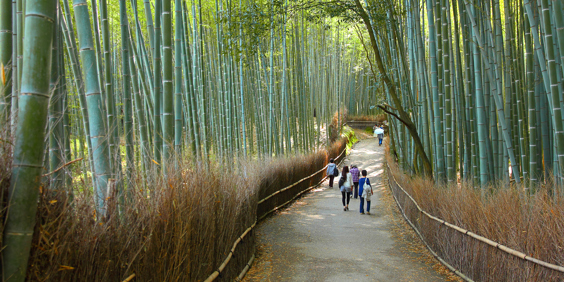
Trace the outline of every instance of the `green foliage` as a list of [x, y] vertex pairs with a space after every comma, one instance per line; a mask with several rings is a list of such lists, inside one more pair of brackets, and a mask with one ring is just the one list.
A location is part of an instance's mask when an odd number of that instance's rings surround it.
[[342, 127], [341, 136], [347, 140], [347, 152], [349, 152], [353, 145], [359, 141], [354, 131], [351, 127], [347, 126]]

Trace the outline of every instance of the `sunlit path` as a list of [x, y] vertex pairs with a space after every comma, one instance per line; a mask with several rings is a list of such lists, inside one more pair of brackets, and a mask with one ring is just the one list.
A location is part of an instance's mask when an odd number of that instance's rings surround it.
[[444, 281], [443, 277], [434, 271], [431, 266], [412, 258], [420, 256], [410, 251], [403, 242], [393, 236], [390, 210], [382, 200], [386, 188], [381, 178], [383, 173], [384, 146], [379, 147], [376, 139], [369, 139], [357, 143], [343, 165], [355, 164], [361, 169], [367, 170], [375, 191], [372, 201], [372, 215], [359, 215], [359, 199], [351, 199], [350, 211], [342, 211], [341, 195], [337, 188], [329, 189], [326, 181], [323, 186], [296, 202], [291, 207], [268, 219], [258, 228], [259, 256], [244, 281]]

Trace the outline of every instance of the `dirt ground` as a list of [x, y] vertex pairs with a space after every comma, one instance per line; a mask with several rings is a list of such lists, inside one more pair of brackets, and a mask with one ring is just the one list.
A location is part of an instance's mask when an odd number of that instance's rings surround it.
[[287, 208], [270, 217], [261, 223], [257, 231], [258, 243], [257, 258], [243, 281], [457, 281], [457, 277], [451, 273], [433, 258], [415, 234], [403, 220], [388, 189], [383, 167], [384, 157], [384, 146], [378, 146], [377, 139], [363, 136], [363, 140], [356, 144], [342, 165], [356, 164], [360, 170], [366, 169], [375, 192], [372, 200], [371, 215], [360, 215], [359, 210], [359, 199], [351, 199], [348, 211], [342, 211], [341, 194], [337, 188], [329, 188], [327, 182], [300, 199]]

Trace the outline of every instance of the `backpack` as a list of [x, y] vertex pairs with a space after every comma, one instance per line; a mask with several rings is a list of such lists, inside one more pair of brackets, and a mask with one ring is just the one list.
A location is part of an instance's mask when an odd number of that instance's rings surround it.
[[337, 167], [335, 165], [332, 175], [335, 177], [339, 175], [339, 171]]
[[367, 179], [363, 185], [363, 190], [362, 197], [369, 201], [372, 195], [373, 191], [368, 179], [367, 177]]

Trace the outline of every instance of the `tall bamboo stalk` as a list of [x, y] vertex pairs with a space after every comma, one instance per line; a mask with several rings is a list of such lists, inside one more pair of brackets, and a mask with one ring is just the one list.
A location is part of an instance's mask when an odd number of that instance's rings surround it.
[[45, 139], [48, 109], [50, 95], [49, 88], [51, 70], [53, 35], [55, 27], [56, 2], [43, 0], [27, 0], [26, 13], [24, 58], [22, 70], [21, 96], [19, 102], [18, 120], [14, 138], [14, 149], [13, 153], [12, 174], [8, 192], [9, 206], [3, 236], [2, 266], [3, 280], [8, 281], [24, 281], [26, 277], [26, 272], [35, 222], [41, 175], [43, 167]]
[[94, 175], [97, 184], [96, 191], [97, 205], [96, 209], [99, 216], [104, 216], [106, 211], [104, 206], [107, 192], [107, 184], [110, 177], [110, 170], [108, 140], [108, 132], [104, 112], [104, 107], [98, 82], [98, 73], [96, 67], [96, 59], [91, 26], [89, 20], [88, 6], [84, 0], [73, 0], [73, 4], [78, 34], [79, 46], [85, 80], [85, 92], [90, 129], [94, 170]]

